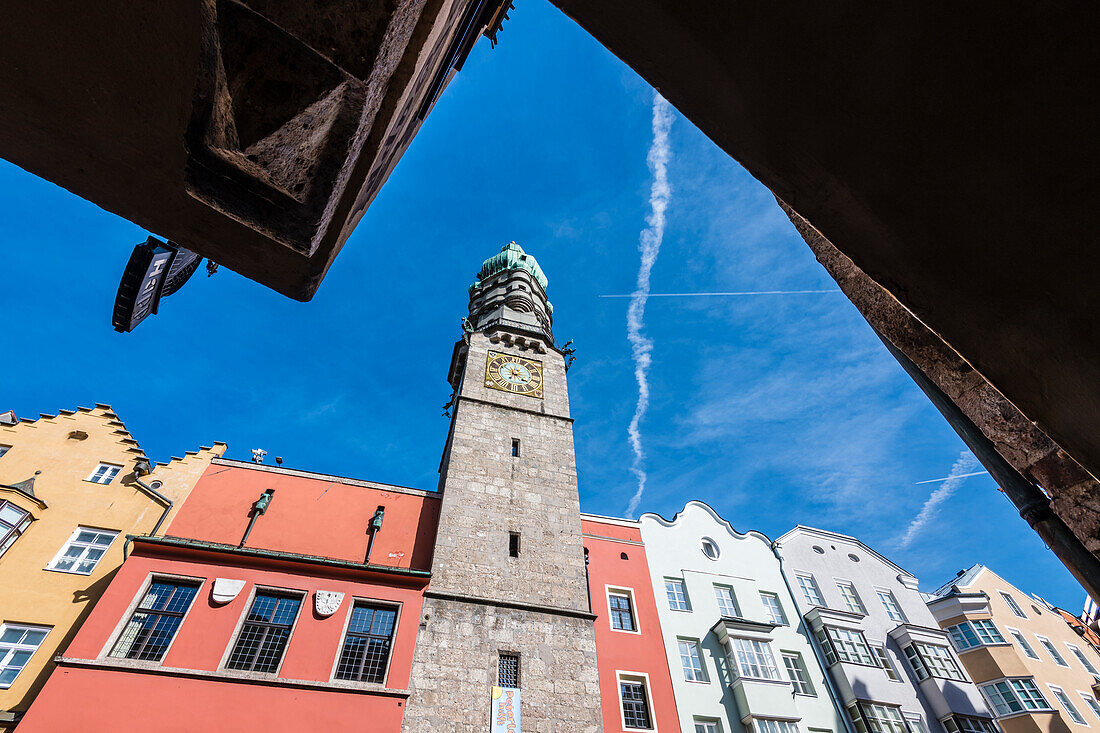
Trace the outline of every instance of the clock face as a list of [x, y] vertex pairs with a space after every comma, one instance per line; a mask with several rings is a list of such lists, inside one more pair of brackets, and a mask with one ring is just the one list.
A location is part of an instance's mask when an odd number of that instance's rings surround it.
[[543, 394], [542, 362], [495, 351], [489, 351], [486, 364], [485, 385], [491, 388], [541, 399]]

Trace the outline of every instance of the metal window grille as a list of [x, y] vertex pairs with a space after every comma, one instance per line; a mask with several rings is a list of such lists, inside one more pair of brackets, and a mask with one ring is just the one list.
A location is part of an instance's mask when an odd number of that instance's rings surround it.
[[122, 632], [112, 651], [110, 656], [150, 661], [160, 661], [197, 593], [198, 584], [158, 581], [153, 582], [140, 602], [131, 619]]
[[49, 628], [39, 627], [19, 626], [7, 624], [0, 624], [0, 689], [8, 689], [26, 665], [50, 630]]
[[499, 655], [498, 668], [498, 686], [505, 687], [518, 688], [520, 685], [520, 662], [519, 655], [508, 653], [502, 653]]
[[626, 595], [614, 594], [610, 594], [609, 600], [612, 628], [620, 630], [635, 631], [635, 627], [630, 597]]
[[277, 670], [289, 639], [290, 631], [302, 602], [299, 597], [283, 596], [267, 593], [257, 593], [226, 667], [230, 669], [271, 673]]
[[787, 625], [787, 620], [777, 595], [773, 593], [760, 592], [760, 597], [768, 613], [771, 622], [778, 625]]
[[0, 500], [0, 556], [16, 541], [32, 520], [30, 514], [11, 502]]
[[802, 660], [801, 656], [797, 654], [784, 653], [782, 656], [788, 677], [794, 686], [794, 691], [798, 694], [810, 696], [816, 696], [816, 694]]
[[650, 716], [644, 683], [638, 682], [620, 682], [620, 689], [622, 700], [624, 720], [625, 727], [635, 729], [651, 729]]
[[336, 673], [336, 679], [383, 683], [390, 654], [396, 618], [396, 609], [377, 607], [362, 603], [356, 603], [353, 608]]

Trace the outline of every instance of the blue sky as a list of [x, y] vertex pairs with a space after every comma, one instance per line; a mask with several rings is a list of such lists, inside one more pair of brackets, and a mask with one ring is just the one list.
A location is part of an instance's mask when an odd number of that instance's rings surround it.
[[[287, 466], [433, 489], [447, 424], [440, 411], [449, 394], [445, 371], [479, 262], [513, 238], [537, 256], [549, 278], [559, 343], [574, 338], [578, 359], [569, 377], [583, 510], [621, 517], [635, 488], [627, 431], [638, 396], [626, 326], [628, 300], [597, 297], [633, 291], [639, 263], [638, 240], [649, 206], [652, 89], [544, 0], [527, 0], [514, 10], [495, 50], [483, 40], [451, 84], [309, 304], [295, 303], [225, 269], [209, 280], [201, 271], [131, 335], [115, 334], [110, 325], [111, 303], [129, 251], [147, 232], [7, 163], [0, 163], [0, 261], [4, 356], [0, 371], [0, 406], [24, 417], [95, 402], [111, 403], [154, 460], [218, 440], [229, 443], [229, 457], [247, 459], [253, 447], [284, 457]], [[647, 305], [643, 329], [653, 343], [649, 409], [641, 426], [648, 486], [638, 508], [670, 517], [691, 497], [706, 501], [741, 530], [757, 529], [774, 538], [798, 522], [855, 535], [912, 571], [928, 590], [974, 562], [983, 562], [1016, 584], [1076, 612], [1085, 594], [985, 475], [962, 480], [905, 542], [906, 532], [938, 485], [916, 483], [948, 476], [965, 447], [882, 347], [853, 306], [839, 293], [739, 298], [654, 298]], [[652, 292], [833, 289], [834, 285], [762, 186], [677, 113], [671, 128], [670, 197], [664, 241], [652, 272]]]

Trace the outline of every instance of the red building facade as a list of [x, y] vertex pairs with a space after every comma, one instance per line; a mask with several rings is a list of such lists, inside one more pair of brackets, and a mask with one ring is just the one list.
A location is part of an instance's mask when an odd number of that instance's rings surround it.
[[285, 730], [344, 729], [350, 721], [368, 722], [373, 730], [400, 731], [424, 589], [427, 585], [439, 500], [433, 493], [219, 459], [200, 480], [163, 538], [133, 538], [130, 555], [61, 659], [57, 669], [21, 723], [19, 731], [222, 730]]

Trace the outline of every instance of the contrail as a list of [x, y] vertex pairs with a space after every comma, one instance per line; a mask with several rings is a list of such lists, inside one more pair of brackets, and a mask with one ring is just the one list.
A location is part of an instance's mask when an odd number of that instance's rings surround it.
[[907, 528], [898, 545], [902, 549], [907, 548], [925, 526], [934, 516], [940, 505], [948, 499], [968, 476], [976, 475], [983, 472], [969, 472], [980, 465], [972, 453], [964, 449], [960, 454], [946, 478], [932, 481], [943, 481], [943, 485], [932, 492], [920, 511]]
[[667, 176], [667, 168], [670, 158], [669, 133], [673, 118], [672, 110], [658, 92], [654, 91], [652, 110], [652, 141], [647, 157], [647, 162], [653, 176], [650, 195], [650, 212], [646, 218], [646, 226], [640, 234], [639, 247], [641, 255], [635, 291], [632, 295], [627, 315], [627, 336], [632, 348], [638, 392], [636, 408], [628, 429], [628, 437], [634, 456], [631, 470], [637, 480], [637, 488], [630, 500], [626, 512], [627, 517], [633, 517], [645, 489], [647, 475], [644, 466], [644, 454], [639, 427], [647, 409], [649, 398], [648, 371], [651, 362], [652, 340], [643, 334], [644, 311], [650, 287], [650, 275], [662, 242], [665, 226], [665, 213], [672, 193]]
[[975, 472], [963, 474], [956, 476], [951, 476], [940, 478], [915, 482], [915, 485], [927, 484], [930, 483], [943, 482], [954, 479], [958, 479], [986, 474], [988, 472], [983, 470]]
[[[646, 298], [663, 297], [691, 297], [738, 296], [781, 295], [804, 294], [842, 293], [841, 289], [829, 289], [825, 290], [787, 290], [763, 291], [717, 292], [662, 293], [647, 293]], [[598, 295], [599, 298], [634, 298], [636, 293], [630, 294], [606, 294]]]

